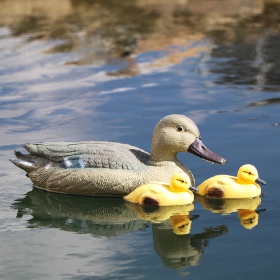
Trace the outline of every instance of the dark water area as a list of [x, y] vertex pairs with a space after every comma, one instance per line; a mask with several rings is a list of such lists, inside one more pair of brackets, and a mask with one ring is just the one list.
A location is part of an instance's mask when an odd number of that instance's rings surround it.
[[[280, 226], [278, 222], [280, 189], [279, 157], [280, 113], [280, 20], [279, 16], [280, 2], [271, 0], [240, 1], [236, 0], [198, 1], [147, 1], [107, 1], [88, 0], [38, 1], [0, 0], [0, 237], [0, 279], [218, 279], [277, 279], [278, 275]], [[149, 151], [152, 129], [162, 117], [173, 113], [186, 115], [194, 120], [199, 127], [203, 141], [208, 147], [228, 160], [226, 165], [212, 165], [191, 154], [181, 153], [178, 158], [193, 172], [197, 184], [216, 174], [236, 174], [239, 167], [246, 163], [254, 164], [267, 184], [262, 188], [263, 195], [259, 198], [246, 200], [208, 200], [196, 197], [194, 205], [154, 208], [127, 204], [120, 198], [79, 197], [48, 193], [32, 188], [32, 184], [22, 171], [9, 162], [14, 150], [29, 142], [101, 140], [128, 143]], [[174, 226], [172, 218], [174, 211], [184, 217], [187, 226], [182, 228]]]

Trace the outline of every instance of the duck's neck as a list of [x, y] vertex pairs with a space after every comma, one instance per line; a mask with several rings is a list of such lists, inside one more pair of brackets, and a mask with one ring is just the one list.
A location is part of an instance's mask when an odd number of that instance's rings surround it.
[[184, 172], [189, 176], [191, 183], [191, 185], [195, 185], [195, 182], [194, 177], [190, 170], [181, 163], [177, 158], [178, 148], [176, 152], [170, 148], [166, 145], [159, 145], [160, 141], [155, 137], [152, 138], [151, 151], [151, 161], [156, 165], [161, 162], [165, 162], [164, 165], [167, 162], [174, 164], [175, 164]]
[[153, 147], [152, 145], [151, 154], [151, 160], [155, 162], [159, 162], [166, 161], [176, 162], [178, 161], [176, 157], [177, 153], [174, 153], [174, 152], [167, 149], [163, 149], [158, 147]]
[[240, 177], [237, 177], [237, 182], [240, 184], [254, 184], [254, 182], [252, 182], [242, 178], [243, 177], [238, 176]]

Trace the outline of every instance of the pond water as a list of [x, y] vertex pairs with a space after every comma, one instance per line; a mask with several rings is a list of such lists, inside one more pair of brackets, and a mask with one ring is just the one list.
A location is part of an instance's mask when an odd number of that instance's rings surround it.
[[[152, 1], [80, 0], [42, 1], [0, 0], [0, 132], [0, 211], [0, 279], [218, 279], [279, 279], [279, 219], [280, 175], [279, 169], [280, 101], [280, 34], [279, 1], [203, 0]], [[101, 140], [129, 143], [149, 151], [152, 131], [159, 119], [171, 113], [186, 114], [198, 124], [203, 141], [208, 147], [228, 160], [227, 165], [212, 165], [190, 154], [179, 154], [179, 159], [194, 173], [197, 184], [216, 174], [236, 174], [241, 164], [250, 163], [257, 167], [260, 176], [268, 184], [262, 187], [263, 197], [247, 201], [208, 201], [197, 197], [193, 206], [184, 206], [177, 210], [189, 223], [189, 228], [179, 229], [170, 216], [172, 208], [143, 208], [126, 204], [121, 198], [78, 197], [47, 193], [32, 188], [32, 184], [22, 171], [7, 161], [26, 142]]]

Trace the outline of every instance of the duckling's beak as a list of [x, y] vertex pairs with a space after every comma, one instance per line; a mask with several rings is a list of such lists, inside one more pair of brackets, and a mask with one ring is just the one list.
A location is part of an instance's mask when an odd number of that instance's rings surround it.
[[198, 188], [194, 186], [190, 186], [189, 189], [190, 190], [196, 192], [198, 191]]
[[259, 178], [258, 177], [255, 181], [255, 182], [260, 184], [264, 185], [267, 183], [265, 181]]
[[217, 154], [216, 154], [207, 148], [199, 138], [195, 138], [197, 139], [189, 146], [188, 152], [189, 152], [206, 160], [211, 162], [216, 163], [222, 164], [222, 165], [226, 163], [226, 159], [223, 158]]

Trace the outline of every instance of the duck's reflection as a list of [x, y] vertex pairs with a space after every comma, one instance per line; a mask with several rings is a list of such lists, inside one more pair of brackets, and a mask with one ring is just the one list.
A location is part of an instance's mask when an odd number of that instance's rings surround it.
[[115, 236], [133, 231], [138, 231], [147, 228], [152, 222], [152, 227], [154, 246], [155, 251], [160, 257], [165, 265], [172, 268], [183, 267], [197, 264], [205, 248], [208, 244], [208, 239], [220, 236], [227, 233], [227, 226], [222, 226], [205, 229], [200, 233], [194, 234], [190, 234], [192, 222], [199, 216], [191, 215], [194, 205], [192, 204], [183, 206], [167, 207], [144, 207], [136, 204], [132, 204], [125, 202], [120, 198], [83, 197], [48, 193], [37, 189], [33, 189], [23, 198], [16, 200], [11, 207], [17, 210], [17, 217], [31, 217], [28, 221], [28, 227], [49, 227], [77, 233], [88, 233], [98, 237], [110, 237]]
[[122, 198], [103, 198], [87, 197], [64, 195], [45, 192], [34, 188], [32, 191], [28, 192], [24, 198], [15, 201], [12, 207], [17, 209], [17, 216], [20, 217], [24, 215], [30, 215], [33, 217], [28, 220], [29, 227], [48, 227], [59, 228], [66, 231], [71, 231], [79, 233], [89, 233], [95, 236], [107, 236], [105, 237], [116, 236], [127, 232], [140, 230], [148, 227], [148, 222], [143, 221], [138, 219], [135, 213], [125, 206]]
[[257, 210], [257, 209], [261, 203], [261, 198], [259, 197], [248, 199], [210, 199], [200, 196], [196, 196], [196, 200], [200, 202], [204, 208], [214, 213], [226, 214], [230, 214], [236, 212], [238, 213], [238, 217], [242, 226], [247, 229], [252, 229], [258, 225], [259, 213], [265, 209]]
[[208, 244], [208, 239], [216, 237], [221, 236], [227, 233], [227, 227], [223, 225], [217, 227], [213, 227], [204, 229], [202, 233], [185, 235], [178, 235], [174, 234], [172, 229], [165, 223], [161, 224], [153, 224], [153, 235], [154, 247], [157, 254], [161, 257], [162, 261], [167, 267], [174, 268], [180, 268], [189, 266], [193, 266], [197, 265], [204, 251], [204, 249]]
[[173, 268], [177, 268], [189, 266], [194, 266], [198, 264], [200, 258], [204, 251], [205, 246], [207, 246], [209, 238], [217, 237], [227, 233], [227, 227], [223, 225], [221, 226], [204, 229], [202, 233], [196, 234], [189, 234], [191, 230], [192, 221], [199, 217], [198, 215], [192, 215], [191, 213], [194, 209], [194, 204], [164, 207], [148, 207], [137, 204], [127, 203], [126, 205], [136, 213], [138, 218], [150, 221], [152, 222], [153, 239], [155, 251], [161, 258], [164, 264], [168, 267]]

